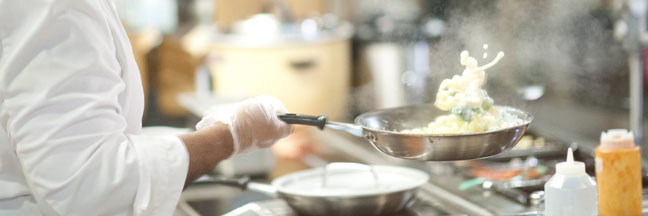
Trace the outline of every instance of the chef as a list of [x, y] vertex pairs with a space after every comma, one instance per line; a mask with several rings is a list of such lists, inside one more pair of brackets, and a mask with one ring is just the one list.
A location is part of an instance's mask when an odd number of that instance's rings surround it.
[[184, 135], [146, 136], [141, 133], [141, 119], [144, 106], [141, 82], [128, 39], [113, 6], [112, 0], [0, 0], [0, 215], [172, 215], [183, 187], [211, 169], [219, 162], [235, 154], [269, 146], [291, 132], [292, 128], [279, 120], [276, 115], [287, 111], [282, 103], [276, 99], [266, 96], [254, 98], [210, 115], [198, 124], [199, 130]]

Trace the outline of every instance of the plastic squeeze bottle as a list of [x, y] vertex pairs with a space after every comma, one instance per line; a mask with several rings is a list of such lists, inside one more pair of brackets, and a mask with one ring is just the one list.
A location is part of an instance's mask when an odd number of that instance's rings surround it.
[[632, 133], [624, 129], [612, 129], [601, 133], [600, 144], [596, 149], [595, 157], [596, 167], [596, 176], [598, 184], [599, 202], [599, 214], [605, 216], [627, 215], [629, 216], [642, 214], [642, 193], [640, 148], [634, 142], [634, 137]]
[[597, 189], [596, 182], [586, 173], [584, 163], [573, 160], [572, 148], [568, 148], [567, 161], [556, 164], [556, 173], [545, 185], [545, 210], [544, 214], [547, 216], [596, 216], [598, 211], [597, 202]]

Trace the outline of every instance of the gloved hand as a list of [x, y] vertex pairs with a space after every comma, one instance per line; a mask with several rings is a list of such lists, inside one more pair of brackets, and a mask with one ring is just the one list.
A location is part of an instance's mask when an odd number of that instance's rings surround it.
[[233, 154], [244, 153], [259, 148], [269, 147], [278, 140], [289, 135], [292, 131], [292, 126], [280, 120], [277, 115], [286, 113], [286, 109], [282, 102], [275, 98], [268, 96], [260, 96], [254, 98], [248, 99], [242, 102], [228, 106], [222, 106], [211, 110], [207, 112], [208, 114], [195, 126], [198, 130], [215, 124], [221, 122], [228, 125], [234, 141]]

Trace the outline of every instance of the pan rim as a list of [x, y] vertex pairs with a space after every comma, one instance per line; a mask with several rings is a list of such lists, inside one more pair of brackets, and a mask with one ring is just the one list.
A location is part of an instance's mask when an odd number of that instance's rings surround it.
[[362, 119], [364, 119], [370, 115], [375, 115], [376, 113], [383, 112], [390, 110], [394, 110], [414, 107], [429, 106], [434, 106], [431, 104], [417, 104], [419, 105], [414, 105], [381, 109], [368, 112], [360, 114], [359, 116], [355, 118], [354, 122], [365, 131], [395, 135], [403, 136], [416, 137], [422, 137], [426, 138], [435, 137], [459, 137], [474, 136], [478, 136], [497, 133], [505, 131], [513, 130], [517, 130], [523, 127], [528, 127], [533, 120], [534, 116], [528, 112], [523, 110], [508, 106], [495, 105], [496, 108], [512, 110], [519, 112], [526, 117], [524, 122], [521, 124], [496, 130], [482, 132], [472, 133], [443, 134], [423, 133], [407, 133], [396, 131], [385, 130], [368, 127], [361, 123]]
[[428, 174], [418, 169], [398, 166], [380, 165], [369, 165], [379, 172], [386, 172], [395, 171], [393, 173], [412, 179], [414, 182], [409, 185], [394, 188], [387, 190], [376, 190], [354, 191], [354, 193], [344, 194], [318, 194], [311, 192], [305, 192], [298, 189], [292, 189], [283, 185], [286, 182], [298, 180], [302, 177], [311, 175], [321, 176], [322, 168], [315, 168], [299, 171], [281, 176], [271, 182], [272, 186], [276, 189], [278, 193], [289, 195], [295, 195], [305, 197], [332, 198], [352, 198], [367, 197], [402, 192], [412, 190], [416, 190], [421, 186], [428, 182], [430, 177]]

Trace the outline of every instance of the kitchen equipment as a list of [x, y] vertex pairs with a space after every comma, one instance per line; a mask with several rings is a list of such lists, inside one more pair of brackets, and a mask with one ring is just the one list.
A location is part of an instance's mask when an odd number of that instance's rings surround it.
[[[328, 113], [331, 119], [342, 119], [346, 116], [347, 99], [351, 86], [351, 44], [350, 39], [351, 31], [345, 26], [333, 30], [319, 31], [314, 35], [310, 34], [305, 35], [298, 31], [286, 33], [287, 29], [278, 29], [276, 33], [246, 35], [240, 34], [215, 34], [209, 44], [209, 56], [219, 60], [208, 63], [211, 71], [214, 92], [221, 95], [236, 96], [242, 96], [269, 95], [277, 98], [283, 102], [289, 111], [305, 113]], [[334, 97], [338, 100], [328, 100]]]
[[532, 155], [539, 158], [556, 157], [564, 156], [565, 152], [566, 152], [568, 147], [570, 147], [575, 150], [578, 150], [578, 145], [573, 143], [571, 145], [566, 143], [557, 141], [555, 138], [547, 138], [539, 136], [528, 130], [515, 147], [508, 151], [489, 158], [489, 160], [500, 161], [510, 160], [514, 158], [523, 158]]
[[[465, 181], [466, 186], [459, 185], [460, 190], [463, 186], [466, 190], [468, 185], [473, 186], [482, 185], [484, 183], [501, 188], [518, 188], [532, 186], [543, 185], [551, 175], [549, 168], [548, 162], [539, 159], [533, 156], [529, 156], [524, 160], [516, 158], [503, 162], [487, 160], [476, 160], [470, 161], [461, 165], [461, 173], [465, 176], [473, 179]], [[479, 183], [476, 185], [471, 185], [475, 183]]]
[[367, 165], [352, 163], [332, 163], [323, 167], [306, 170], [282, 176], [274, 180], [271, 185], [253, 182], [246, 178], [232, 179], [212, 177], [209, 182], [239, 187], [239, 188], [261, 192], [282, 198], [300, 215], [338, 215], [342, 216], [349, 215], [391, 215], [402, 210], [415, 202], [417, 189], [428, 181], [429, 177], [426, 173], [415, 169], [395, 166]]
[[501, 159], [491, 160], [490, 158], [485, 160], [475, 160], [457, 164], [457, 172], [468, 179], [460, 183], [457, 188], [462, 191], [468, 190], [475, 187], [480, 187], [486, 190], [493, 191], [511, 200], [527, 206], [539, 205], [530, 193], [543, 189], [544, 185], [550, 178], [554, 171], [549, 167], [554, 167], [556, 163], [554, 160], [548, 160], [536, 158], [533, 156], [528, 156], [524, 161], [519, 158], [514, 158], [507, 161], [501, 161]]
[[430, 161], [445, 161], [477, 159], [495, 155], [511, 149], [520, 139], [533, 119], [531, 114], [511, 107], [501, 106], [496, 106], [500, 111], [521, 119], [523, 123], [513, 127], [487, 132], [460, 134], [411, 134], [398, 131], [426, 126], [437, 117], [446, 113], [431, 104], [420, 104], [379, 110], [362, 114], [355, 119], [355, 124], [327, 121], [326, 115], [313, 116], [294, 114], [279, 115], [282, 120], [290, 124], [299, 124], [316, 126], [322, 130], [325, 126], [333, 129], [344, 130], [356, 136], [362, 136], [371, 142], [376, 149], [388, 155], [404, 159]]
[[[554, 168], [558, 163], [563, 162], [567, 156], [568, 147], [573, 149], [574, 159], [585, 163], [587, 171], [589, 175], [594, 175], [595, 163], [594, 157], [581, 149], [579, 145], [572, 143], [568, 143], [553, 137], [547, 137], [539, 136], [535, 131], [527, 131], [524, 136], [514, 148], [508, 151], [486, 159], [480, 160], [464, 161], [457, 163], [452, 163], [456, 169], [454, 173], [464, 177], [464, 181], [457, 185], [457, 189], [474, 190], [475, 187], [494, 192], [499, 195], [522, 205], [531, 207], [540, 205], [538, 197], [533, 195], [534, 192], [540, 191], [544, 192], [544, 185], [551, 177], [555, 172]], [[509, 180], [501, 181], [485, 178], [479, 178], [485, 176], [476, 176], [474, 171], [480, 167], [504, 171], [516, 167], [533, 167], [538, 174], [535, 178], [526, 179], [517, 176]], [[529, 139], [528, 134], [532, 134], [537, 138], [545, 139], [545, 148], [554, 149], [546, 152], [542, 151], [536, 151], [516, 150]], [[515, 152], [514, 156], [510, 156], [512, 152]]]

